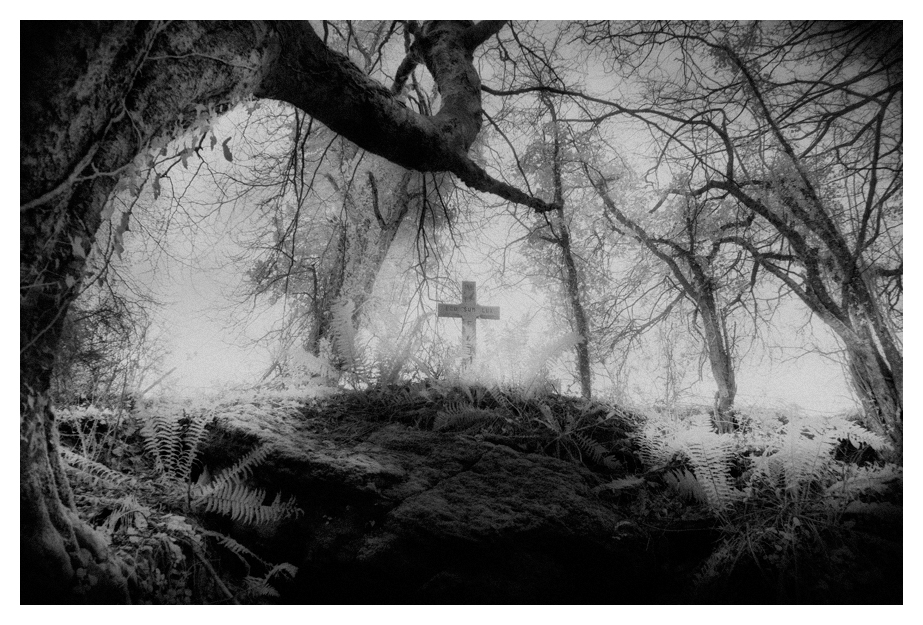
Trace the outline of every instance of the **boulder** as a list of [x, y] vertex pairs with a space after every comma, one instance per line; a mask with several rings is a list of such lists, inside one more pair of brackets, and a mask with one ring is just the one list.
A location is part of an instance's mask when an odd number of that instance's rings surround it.
[[690, 572], [709, 555], [715, 535], [707, 524], [679, 533], [656, 531], [634, 522], [625, 510], [625, 497], [600, 497], [600, 476], [581, 464], [503, 444], [483, 433], [439, 432], [402, 423], [348, 417], [333, 425], [308, 413], [294, 415], [282, 413], [253, 419], [221, 420], [213, 429], [203, 459], [213, 469], [228, 465], [258, 443], [271, 446], [272, 454], [255, 470], [253, 485], [288, 497], [294, 495], [305, 514], [270, 527], [247, 528], [226, 522], [224, 529], [273, 562], [289, 562], [299, 567], [297, 578], [283, 591], [283, 600], [293, 603], [659, 603], [680, 601]]

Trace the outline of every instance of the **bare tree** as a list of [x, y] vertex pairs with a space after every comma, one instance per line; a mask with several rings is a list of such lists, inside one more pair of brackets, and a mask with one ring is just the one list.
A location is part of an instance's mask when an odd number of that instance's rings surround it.
[[730, 199], [753, 216], [747, 227], [727, 238], [749, 253], [760, 270], [772, 275], [832, 329], [843, 343], [854, 386], [864, 405], [869, 424], [902, 448], [902, 160], [902, 27], [900, 23], [584, 23], [579, 36], [596, 46], [621, 76], [646, 75], [645, 84], [636, 104], [597, 102], [606, 109], [591, 122], [598, 125], [616, 117], [644, 128], [657, 151], [648, 174], [653, 179], [670, 171], [670, 192], [706, 201]]
[[[701, 327], [703, 342], [714, 380], [718, 388], [715, 397], [715, 419], [719, 433], [733, 430], [732, 411], [737, 390], [735, 356], [736, 337], [729, 332], [728, 319], [735, 309], [743, 306], [746, 293], [755, 287], [756, 275], [751, 272], [751, 282], [741, 285], [737, 278], [748, 269], [741, 254], [722, 254], [722, 247], [728, 247], [733, 241], [721, 236], [721, 232], [735, 231], [746, 225], [732, 220], [714, 225], [715, 214], [721, 213], [692, 198], [682, 199], [679, 219], [669, 219], [669, 231], [665, 233], [651, 232], [613, 199], [608, 182], [598, 170], [593, 173], [585, 163], [584, 170], [602, 200], [614, 230], [630, 237], [645, 247], [666, 266], [675, 286], [692, 304]], [[657, 212], [667, 196], [663, 196], [649, 213]], [[736, 282], [738, 289], [728, 288]]]

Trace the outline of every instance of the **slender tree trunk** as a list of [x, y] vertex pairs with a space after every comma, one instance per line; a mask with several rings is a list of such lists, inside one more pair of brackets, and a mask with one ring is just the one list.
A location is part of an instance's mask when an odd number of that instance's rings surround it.
[[562, 253], [566, 274], [566, 291], [574, 328], [580, 339], [575, 347], [576, 353], [576, 361], [582, 396], [587, 399], [592, 398], [592, 374], [590, 363], [588, 343], [589, 333], [589, 325], [580, 295], [580, 280], [579, 275], [570, 245], [570, 234], [566, 225], [561, 218], [558, 225], [557, 239]]
[[700, 298], [698, 309], [703, 327], [707, 353], [712, 373], [717, 386], [715, 397], [715, 425], [719, 433], [728, 433], [734, 430], [733, 406], [737, 390], [735, 372], [724, 325], [717, 311], [713, 294], [706, 292]]
[[579, 341], [575, 347], [577, 371], [583, 397], [589, 400], [592, 396], [592, 374], [589, 355], [589, 325], [580, 292], [580, 277], [571, 245], [570, 231], [563, 215], [564, 194], [563, 179], [562, 175], [561, 140], [559, 132], [557, 112], [551, 98], [541, 98], [553, 122], [552, 149], [552, 176], [554, 187], [554, 203], [561, 207], [553, 212], [550, 223], [553, 224], [551, 241], [560, 249], [565, 272], [564, 280], [572, 327], [579, 336]]

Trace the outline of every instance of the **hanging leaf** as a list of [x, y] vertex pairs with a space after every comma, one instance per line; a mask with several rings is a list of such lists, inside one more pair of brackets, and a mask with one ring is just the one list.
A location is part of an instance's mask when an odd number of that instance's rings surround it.
[[188, 162], [189, 152], [188, 148], [185, 148], [180, 154], [181, 161], [184, 168], [184, 169], [188, 169]]
[[155, 200], [158, 199], [161, 193], [160, 176], [159, 174], [156, 174], [152, 184], [153, 190], [153, 195]]
[[210, 137], [210, 148], [212, 151], [217, 143], [217, 140], [216, 136], [212, 133]]
[[224, 156], [228, 162], [233, 162], [232, 154], [228, 146], [228, 142], [230, 141], [230, 136], [222, 142], [222, 145]]

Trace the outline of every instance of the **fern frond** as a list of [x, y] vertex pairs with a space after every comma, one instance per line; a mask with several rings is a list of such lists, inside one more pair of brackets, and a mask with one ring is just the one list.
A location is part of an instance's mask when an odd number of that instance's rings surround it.
[[457, 430], [464, 429], [487, 422], [495, 420], [498, 416], [495, 412], [486, 409], [476, 408], [472, 406], [460, 406], [456, 407], [450, 407], [445, 410], [438, 412], [433, 424], [434, 431]]
[[723, 510], [743, 497], [743, 492], [736, 488], [732, 479], [730, 462], [734, 449], [733, 438], [712, 432], [710, 428], [703, 425], [683, 431], [679, 439], [692, 466], [693, 472], [702, 488], [709, 506], [714, 510]]
[[730, 471], [730, 450], [724, 445], [703, 439], [689, 442], [686, 448], [695, 475], [705, 494], [709, 506], [715, 510], [721, 510], [726, 508], [736, 501], [742, 498], [743, 493], [735, 487]]
[[202, 534], [215, 539], [219, 544], [238, 557], [248, 570], [250, 569], [250, 564], [246, 558], [250, 558], [267, 568], [271, 565], [263, 559], [247, 548], [232, 538], [224, 534], [217, 532], [203, 529]]
[[569, 436], [575, 441], [581, 452], [589, 456], [592, 461], [597, 464], [613, 470], [618, 468], [622, 465], [610, 455], [608, 450], [601, 444], [587, 435], [577, 431], [572, 431]]
[[164, 414], [154, 414], [149, 416], [141, 432], [144, 439], [144, 450], [153, 456], [156, 464], [163, 473], [174, 476], [182, 448], [181, 425], [178, 419], [170, 415]]
[[271, 451], [271, 447], [264, 445], [259, 445], [250, 451], [236, 463], [230, 467], [222, 471], [211, 483], [200, 488], [198, 495], [205, 496], [232, 483], [244, 480], [251, 476], [254, 468], [263, 462], [269, 455]]
[[280, 492], [270, 505], [263, 505], [267, 493], [262, 489], [251, 488], [241, 483], [230, 483], [224, 482], [217, 488], [209, 487], [205, 493], [197, 493], [194, 505], [204, 508], [205, 513], [214, 512], [227, 516], [233, 520], [253, 525], [272, 523], [293, 516], [298, 517], [302, 512], [293, 499], [282, 502]]
[[682, 431], [683, 425], [678, 420], [656, 417], [649, 417], [633, 438], [638, 446], [639, 457], [646, 466], [651, 469], [659, 468], [667, 465], [673, 461], [680, 448], [677, 438]]
[[62, 446], [61, 449], [61, 454], [66, 464], [68, 469], [82, 473], [96, 480], [102, 480], [112, 486], [120, 486], [134, 480], [129, 476], [114, 470]]
[[280, 563], [275, 566], [266, 574], [265, 579], [269, 580], [275, 577], [284, 575], [292, 579], [297, 575], [298, 567], [289, 563]]
[[151, 508], [147, 506], [142, 505], [133, 495], [129, 494], [116, 501], [116, 508], [107, 518], [102, 527], [109, 535], [113, 534], [119, 521], [123, 519], [132, 527], [143, 529], [147, 527], [147, 519], [151, 514]]
[[205, 429], [210, 419], [203, 415], [186, 416], [184, 410], [182, 418], [168, 412], [149, 415], [141, 432], [144, 439], [144, 450], [154, 457], [156, 466], [167, 476], [183, 483], [189, 481], [193, 466], [205, 437]]
[[282, 563], [273, 567], [261, 578], [249, 575], [244, 578], [250, 593], [256, 596], [266, 596], [276, 598], [280, 596], [278, 592], [270, 582], [273, 578], [285, 576], [292, 580], [297, 573], [297, 567], [289, 563]]
[[829, 474], [832, 463], [832, 451], [839, 441], [842, 434], [823, 420], [802, 419], [793, 419], [782, 428], [778, 436], [766, 446], [763, 456], [754, 457], [753, 466], [755, 476], [765, 478], [772, 484], [782, 483], [787, 491], [796, 495], [803, 490], [804, 486], [824, 478]]
[[206, 513], [215, 512], [229, 517], [235, 521], [240, 521], [250, 524], [264, 523], [263, 503], [266, 493], [261, 489], [252, 489], [241, 483], [223, 483], [218, 488], [213, 488], [206, 494], [197, 497], [196, 505], [203, 506]]
[[181, 481], [186, 482], [191, 480], [192, 472], [194, 463], [200, 451], [200, 447], [205, 438], [207, 419], [199, 417], [191, 419], [187, 427], [183, 432], [183, 440], [182, 449], [177, 460], [176, 475]]
[[708, 499], [698, 479], [684, 467], [679, 467], [681, 468], [668, 471], [663, 474], [663, 478], [666, 483], [683, 497], [687, 500], [701, 503], [708, 504]]
[[282, 518], [294, 517], [297, 518], [305, 512], [298, 506], [294, 495], [285, 501], [282, 501], [282, 493], [278, 492], [271, 506], [271, 507], [284, 513]]
[[278, 598], [280, 595], [278, 591], [265, 579], [252, 576], [246, 576], [244, 580], [246, 584], [248, 593], [253, 596]]

